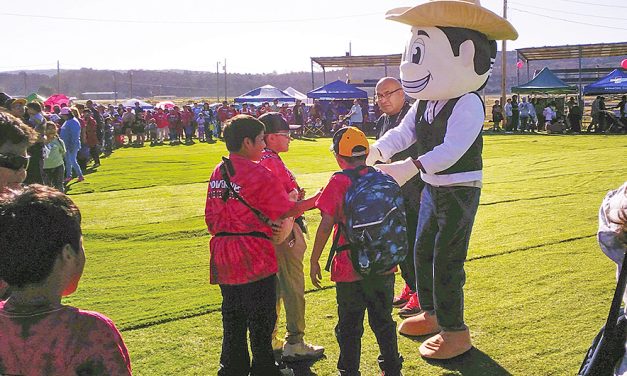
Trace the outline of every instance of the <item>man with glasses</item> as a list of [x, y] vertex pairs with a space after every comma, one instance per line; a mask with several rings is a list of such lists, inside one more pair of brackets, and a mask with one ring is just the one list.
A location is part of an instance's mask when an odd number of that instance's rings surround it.
[[[388, 131], [398, 126], [411, 107], [406, 98], [400, 82], [392, 77], [385, 77], [379, 80], [375, 88], [375, 100], [383, 113], [377, 121], [377, 139], [381, 137]], [[393, 306], [400, 309], [399, 316], [405, 318], [416, 315], [421, 311], [416, 291], [416, 283], [413, 251], [408, 253], [404, 262], [400, 264], [401, 274], [406, 284], [400, 295], [394, 297]], [[418, 173], [412, 180], [402, 186], [402, 193], [405, 201], [408, 243], [413, 248], [415, 241], [421, 192], [424, 185]], [[408, 148], [396, 154], [391, 158], [392, 162], [404, 160], [409, 157], [418, 158], [417, 148], [415, 143]]]

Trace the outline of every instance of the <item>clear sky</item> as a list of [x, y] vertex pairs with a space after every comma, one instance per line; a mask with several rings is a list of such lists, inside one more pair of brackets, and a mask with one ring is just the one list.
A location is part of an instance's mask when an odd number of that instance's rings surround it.
[[[228, 72], [258, 73], [310, 71], [310, 56], [343, 56], [351, 44], [353, 55], [401, 53], [410, 27], [384, 18], [385, 11], [398, 6], [412, 6], [424, 1], [374, 0], [310, 0], [306, 1], [268, 0], [224, 0], [212, 1], [190, 0], [84, 0], [31, 0], [27, 2], [3, 0], [0, 9], [0, 22], [3, 32], [3, 51], [0, 55], [0, 71], [43, 69], [56, 68], [56, 60], [60, 61], [62, 69], [92, 68], [97, 69], [178, 69], [216, 71], [216, 62], [226, 60]], [[555, 45], [627, 41], [627, 0], [508, 0], [508, 18], [517, 29], [520, 35], [517, 41], [507, 43], [507, 49]], [[503, 0], [481, 0], [482, 5], [498, 14], [503, 13]], [[618, 66], [626, 56], [617, 59]]]

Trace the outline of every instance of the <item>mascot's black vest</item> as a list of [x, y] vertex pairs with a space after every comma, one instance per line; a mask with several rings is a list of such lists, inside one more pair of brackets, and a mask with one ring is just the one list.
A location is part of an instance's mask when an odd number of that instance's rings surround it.
[[[461, 97], [449, 100], [435, 117], [432, 124], [428, 123], [424, 115], [425, 110], [427, 105], [427, 101], [420, 101], [418, 105], [415, 122], [416, 126], [416, 132], [418, 155], [422, 155], [432, 150], [437, 146], [443, 143], [446, 134], [448, 121], [456, 104]], [[436, 173], [438, 175], [444, 175], [465, 172], [482, 170], [482, 148], [483, 144], [481, 131], [475, 140], [463, 156], [453, 165], [447, 169]], [[483, 105], [483, 102], [476, 91], [471, 93], [477, 95]]]

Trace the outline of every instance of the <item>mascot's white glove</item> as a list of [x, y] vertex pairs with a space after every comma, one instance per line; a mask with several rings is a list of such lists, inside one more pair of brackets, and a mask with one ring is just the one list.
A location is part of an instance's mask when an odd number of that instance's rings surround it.
[[417, 168], [414, 162], [411, 157], [404, 160], [388, 164], [378, 164], [374, 166], [389, 175], [401, 186], [403, 185], [421, 171]]
[[366, 159], [366, 165], [371, 166], [372, 166], [378, 161], [384, 161], [384, 160], [380, 151], [380, 150], [375, 147], [370, 147], [370, 150], [368, 155]]

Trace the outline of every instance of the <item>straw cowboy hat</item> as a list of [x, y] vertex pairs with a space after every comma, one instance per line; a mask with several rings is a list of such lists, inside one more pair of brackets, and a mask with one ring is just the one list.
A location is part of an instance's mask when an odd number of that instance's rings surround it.
[[390, 10], [386, 13], [386, 19], [389, 19], [413, 26], [434, 27], [456, 27], [465, 28], [478, 31], [484, 34], [491, 40], [515, 40], [518, 36], [517, 32], [510, 22], [498, 15], [487, 9], [482, 7], [479, 0], [429, 0], [429, 2], [412, 7], [403, 7]]

